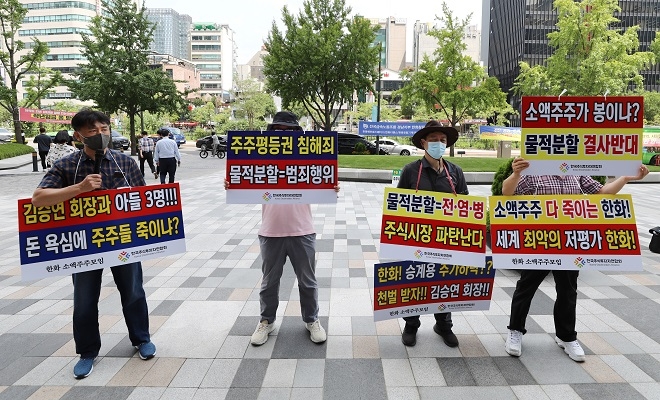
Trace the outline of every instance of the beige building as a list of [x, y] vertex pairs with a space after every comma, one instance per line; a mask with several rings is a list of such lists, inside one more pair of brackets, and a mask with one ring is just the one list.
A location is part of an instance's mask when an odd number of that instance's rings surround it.
[[151, 54], [149, 57], [150, 64], [154, 65], [161, 64], [163, 69], [175, 82], [177, 90], [181, 92], [188, 91], [190, 92], [186, 98], [191, 99], [200, 97], [200, 74], [196, 67], [192, 62], [166, 54]]
[[234, 31], [227, 25], [212, 23], [198, 23], [193, 23], [191, 35], [191, 61], [196, 65], [200, 75], [200, 93], [203, 98], [205, 95], [227, 97], [234, 88], [234, 78], [237, 68], [237, 48], [234, 38]]
[[[424, 23], [417, 21], [414, 26], [413, 33], [413, 53], [412, 58], [413, 66], [416, 70], [426, 54], [432, 58], [434, 52], [438, 47], [436, 38], [427, 34], [434, 29], [440, 29], [440, 27], [431, 23]], [[462, 54], [469, 56], [477, 63], [481, 62], [480, 54], [481, 40], [481, 33], [477, 24], [466, 26], [464, 33], [463, 39], [467, 49]]]
[[386, 18], [369, 18], [372, 25], [380, 27], [376, 35], [375, 43], [383, 43], [383, 51], [381, 54], [381, 67], [396, 71], [400, 71], [406, 67], [406, 19], [391, 17]]
[[[70, 74], [78, 69], [78, 65], [86, 60], [81, 56], [82, 42], [81, 33], [91, 34], [88, 27], [91, 22], [92, 18], [100, 14], [102, 6], [101, 0], [83, 0], [71, 2], [20, 0], [21, 4], [29, 10], [17, 34], [17, 38], [26, 44], [26, 50], [20, 52], [19, 56], [33, 47], [33, 37], [47, 44], [50, 50], [41, 66], [63, 73], [64, 78], [71, 78]], [[59, 86], [41, 101], [42, 107], [64, 100], [72, 100], [73, 96], [67, 86]], [[24, 87], [30, 77], [26, 77], [18, 87], [19, 99], [25, 98], [26, 94]]]

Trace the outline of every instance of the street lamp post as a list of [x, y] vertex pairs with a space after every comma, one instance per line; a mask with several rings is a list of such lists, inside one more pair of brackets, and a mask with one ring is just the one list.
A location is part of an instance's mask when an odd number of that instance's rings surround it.
[[[376, 122], [380, 122], [380, 116], [381, 94], [381, 70], [382, 48], [382, 41], [379, 45], [378, 71], [377, 94], [378, 98], [377, 99], [377, 105]], [[376, 154], [380, 156], [379, 136], [377, 133], [376, 138]]]

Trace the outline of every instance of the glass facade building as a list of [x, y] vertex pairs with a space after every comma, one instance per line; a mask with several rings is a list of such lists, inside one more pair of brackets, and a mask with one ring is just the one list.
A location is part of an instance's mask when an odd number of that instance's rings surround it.
[[[553, 9], [553, 0], [483, 0], [490, 3], [490, 19], [488, 55], [488, 75], [497, 77], [503, 90], [508, 93], [519, 73], [519, 62], [524, 61], [533, 66], [541, 64], [552, 54], [553, 50], [548, 43], [547, 34], [556, 30], [557, 13]], [[640, 26], [638, 33], [641, 51], [646, 51], [655, 37], [655, 32], [660, 30], [660, 0], [618, 0], [622, 11], [614, 15], [620, 22], [611, 26], [612, 29], [623, 30], [636, 25]], [[660, 87], [660, 65], [655, 65], [652, 69], [642, 72], [647, 90], [659, 91]]]
[[149, 49], [160, 54], [166, 54], [183, 59], [190, 60], [191, 56], [190, 49], [190, 34], [192, 23], [192, 18], [187, 15], [177, 13], [175, 10], [167, 8], [148, 8], [145, 14], [148, 20], [155, 24], [153, 41]]

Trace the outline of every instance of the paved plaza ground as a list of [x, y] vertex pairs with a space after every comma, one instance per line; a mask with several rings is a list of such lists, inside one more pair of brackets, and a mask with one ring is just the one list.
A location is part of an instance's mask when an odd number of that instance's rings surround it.
[[[338, 205], [313, 205], [317, 238], [317, 275], [319, 284], [320, 318], [329, 335], [326, 344], [312, 343], [301, 319], [295, 277], [288, 263], [281, 284], [277, 328], [265, 345], [253, 348], [248, 341], [259, 319], [260, 256], [257, 235], [260, 219], [260, 205], [227, 205], [222, 187], [225, 161], [214, 159], [201, 160], [194, 149], [186, 148], [178, 175], [183, 201], [187, 252], [143, 263], [152, 335], [158, 356], [142, 362], [128, 340], [117, 292], [109, 270], [105, 272], [99, 308], [103, 347], [90, 377], [75, 381], [71, 371], [77, 360], [72, 337], [72, 287], [70, 277], [21, 282], [18, 254], [16, 199], [29, 197], [44, 173], [33, 173], [30, 166], [0, 171], [0, 245], [4, 250], [0, 262], [0, 399], [113, 399], [311, 399], [560, 399], [660, 399], [660, 255], [648, 252], [649, 228], [660, 224], [658, 184], [628, 184], [622, 193], [632, 193], [643, 252], [644, 271], [626, 273], [586, 271], [580, 272], [577, 331], [587, 356], [586, 363], [573, 363], [555, 343], [552, 310], [555, 293], [551, 275], [547, 278], [533, 300], [521, 358], [510, 357], [504, 350], [510, 304], [518, 273], [512, 270], [497, 270], [492, 302], [489, 311], [454, 313], [454, 330], [460, 341], [459, 348], [448, 348], [432, 330], [433, 316], [423, 316], [416, 347], [406, 348], [401, 343], [402, 320], [372, 322], [373, 264], [378, 262], [378, 243], [384, 183], [342, 182]], [[490, 187], [470, 186], [471, 194], [488, 195]]]

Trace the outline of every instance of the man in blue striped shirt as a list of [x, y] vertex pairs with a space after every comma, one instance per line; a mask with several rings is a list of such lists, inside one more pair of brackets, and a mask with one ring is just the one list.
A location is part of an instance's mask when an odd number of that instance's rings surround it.
[[155, 148], [154, 159], [159, 171], [161, 184], [164, 184], [166, 175], [169, 174], [169, 178], [168, 183], [174, 183], [174, 181], [177, 165], [180, 166], [181, 162], [181, 157], [175, 141], [169, 138], [169, 131], [166, 129], [160, 129], [157, 133], [162, 137], [156, 144]]
[[152, 139], [148, 137], [148, 133], [145, 131], [141, 131], [141, 138], [139, 142], [139, 150], [140, 170], [143, 177], [145, 176], [144, 171], [144, 167], [145, 161], [147, 162], [153, 175], [157, 180], [157, 176], [155, 168], [153, 159], [154, 143]]

